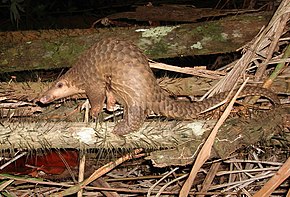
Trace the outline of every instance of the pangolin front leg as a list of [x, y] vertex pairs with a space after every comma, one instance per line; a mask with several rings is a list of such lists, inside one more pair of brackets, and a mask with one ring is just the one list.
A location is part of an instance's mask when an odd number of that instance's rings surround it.
[[[102, 111], [106, 96], [106, 87], [105, 83], [104, 83], [100, 81], [97, 86], [96, 85], [89, 87], [86, 88], [86, 94], [89, 100], [91, 107], [90, 114], [94, 117], [98, 117], [98, 114]], [[97, 90], [95, 89], [90, 88], [92, 87], [98, 87]]]

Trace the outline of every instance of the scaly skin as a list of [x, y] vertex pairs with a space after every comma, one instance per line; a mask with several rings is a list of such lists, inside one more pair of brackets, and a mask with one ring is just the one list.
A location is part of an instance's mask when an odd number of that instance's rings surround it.
[[[152, 111], [167, 117], [178, 119], [192, 119], [197, 118], [198, 114], [210, 107], [214, 106], [226, 98], [227, 93], [222, 93], [201, 102], [192, 102], [178, 101], [171, 98], [160, 88], [152, 71], [149, 66], [147, 58], [137, 47], [129, 42], [110, 38], [99, 41], [84, 53], [74, 66], [55, 83], [39, 100], [43, 103], [48, 103], [54, 100], [79, 93], [85, 93], [89, 99], [91, 106], [91, 114], [96, 117], [101, 111], [107, 96], [108, 109], [111, 110], [116, 101], [124, 106], [124, 116], [122, 121], [118, 122], [113, 130], [114, 133], [121, 135], [138, 130], [145, 120], [146, 116]], [[271, 99], [273, 103], [279, 103], [279, 100], [275, 94], [266, 89], [248, 86], [243, 90], [242, 96], [253, 95], [258, 95], [267, 97]]]

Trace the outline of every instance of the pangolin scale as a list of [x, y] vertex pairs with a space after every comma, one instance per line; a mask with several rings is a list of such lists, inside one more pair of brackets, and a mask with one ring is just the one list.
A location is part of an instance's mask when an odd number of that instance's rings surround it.
[[[185, 120], [197, 118], [199, 113], [211, 107], [225, 99], [227, 93], [221, 93], [203, 101], [199, 102], [178, 101], [171, 97], [159, 86], [155, 77], [149, 66], [148, 59], [135, 45], [130, 42], [114, 38], [107, 38], [96, 43], [79, 58], [75, 65], [56, 81], [54, 86], [44, 93], [40, 99], [41, 103], [48, 103], [57, 99], [80, 93], [85, 93], [90, 101], [91, 107], [91, 114], [96, 117], [102, 109], [106, 98], [107, 98], [107, 104], [110, 103], [107, 108], [111, 108], [115, 101], [124, 106], [124, 112], [123, 119], [115, 125], [113, 132], [119, 135], [121, 135], [138, 130], [145, 120], [146, 116], [152, 111], [166, 117]], [[274, 103], [278, 104], [279, 100], [275, 94], [269, 90], [258, 87], [246, 86], [241, 94], [244, 96], [253, 95], [260, 95], [268, 98]]]

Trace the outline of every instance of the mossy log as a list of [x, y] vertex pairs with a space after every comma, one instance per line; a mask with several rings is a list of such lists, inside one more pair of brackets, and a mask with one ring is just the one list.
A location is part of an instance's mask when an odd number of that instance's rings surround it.
[[199, 22], [200, 23], [184, 24], [173, 26], [143, 27], [135, 27], [117, 28], [60, 30], [47, 30], [16, 32], [0, 32], [0, 73], [29, 70], [42, 69], [48, 69], [72, 66], [81, 52], [87, 49], [97, 41], [105, 37], [117, 37], [130, 40], [140, 47], [149, 58], [154, 59], [176, 57], [199, 55], [225, 53], [235, 51], [244, 45], [253, 38], [268, 21], [272, 13], [263, 12], [226, 17], [220, 20]]

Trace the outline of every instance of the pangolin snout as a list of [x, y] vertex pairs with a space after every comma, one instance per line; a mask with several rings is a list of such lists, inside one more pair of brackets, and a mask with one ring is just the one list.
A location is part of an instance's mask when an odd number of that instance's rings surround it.
[[48, 103], [54, 100], [52, 96], [47, 96], [49, 95], [45, 96], [44, 96], [39, 99], [40, 102], [44, 104]]

